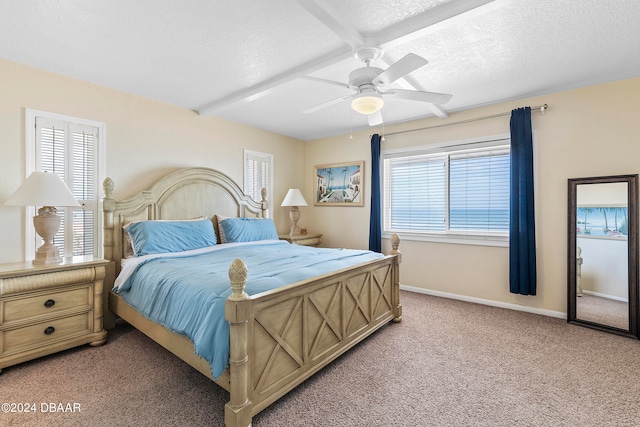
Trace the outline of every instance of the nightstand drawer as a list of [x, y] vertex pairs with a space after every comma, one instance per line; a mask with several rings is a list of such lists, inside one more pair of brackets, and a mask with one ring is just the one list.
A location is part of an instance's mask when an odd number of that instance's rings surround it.
[[90, 315], [94, 314], [90, 312], [74, 316], [46, 321], [25, 327], [5, 331], [0, 333], [2, 339], [1, 346], [3, 355], [19, 352], [33, 348], [47, 345], [52, 342], [59, 341], [75, 336], [89, 333], [92, 328]]
[[92, 305], [91, 299], [93, 295], [91, 285], [84, 285], [80, 287], [69, 288], [64, 290], [34, 294], [21, 298], [13, 298], [2, 301], [0, 324], [27, 319], [39, 316], [57, 313], [66, 310]]

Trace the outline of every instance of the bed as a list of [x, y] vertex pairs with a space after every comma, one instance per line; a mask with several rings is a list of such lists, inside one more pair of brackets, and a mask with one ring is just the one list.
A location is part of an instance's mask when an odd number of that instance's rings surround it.
[[[105, 283], [109, 292], [105, 293], [110, 313], [105, 313], [105, 325], [111, 324], [110, 315], [120, 317], [227, 390], [231, 396], [225, 407], [225, 425], [230, 426], [248, 426], [255, 415], [372, 333], [390, 322], [399, 322], [403, 314], [399, 299], [399, 238], [393, 236], [391, 255], [381, 255], [357, 264], [304, 279], [270, 290], [247, 294], [253, 282], [247, 283], [248, 270], [242, 256], [245, 249], [233, 249], [240, 254], [223, 272], [228, 276], [229, 296], [223, 302], [225, 324], [228, 328], [228, 367], [215, 376], [212, 365], [197, 352], [193, 340], [154, 321], [125, 301], [122, 294], [113, 289], [131, 245], [123, 226], [133, 222], [184, 220], [205, 217], [213, 221], [217, 245], [213, 249], [230, 252], [220, 241], [219, 218], [242, 218], [246, 220], [268, 218], [268, 207], [264, 190], [261, 201], [255, 201], [245, 195], [237, 184], [222, 172], [206, 168], [189, 168], [173, 172], [159, 179], [151, 188], [125, 200], [115, 202], [113, 196], [114, 182], [108, 178], [103, 182], [104, 256], [111, 263]], [[294, 247], [285, 241], [260, 242], [281, 250], [279, 243]]]

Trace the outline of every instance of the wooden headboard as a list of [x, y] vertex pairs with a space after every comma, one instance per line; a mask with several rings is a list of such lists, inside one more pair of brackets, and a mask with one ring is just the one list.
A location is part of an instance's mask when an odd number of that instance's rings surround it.
[[120, 271], [120, 264], [127, 245], [122, 226], [129, 222], [139, 220], [178, 219], [188, 219], [204, 216], [214, 219], [214, 215], [229, 217], [267, 217], [266, 188], [262, 192], [262, 200], [258, 202], [247, 196], [233, 180], [221, 172], [207, 168], [189, 168], [176, 171], [161, 178], [149, 189], [123, 201], [115, 201], [112, 197], [114, 183], [109, 177], [103, 181], [104, 196], [103, 200], [104, 228], [104, 258], [115, 262], [115, 275]]

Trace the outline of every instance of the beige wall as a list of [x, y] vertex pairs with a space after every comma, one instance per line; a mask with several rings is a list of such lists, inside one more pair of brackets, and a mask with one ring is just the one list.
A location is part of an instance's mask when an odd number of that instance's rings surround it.
[[240, 184], [243, 180], [243, 148], [274, 154], [275, 169], [274, 183], [275, 187], [274, 198], [276, 205], [271, 211], [279, 231], [286, 231], [290, 225], [286, 210], [278, 206], [289, 187], [299, 186], [298, 177], [303, 175], [304, 144], [297, 140], [213, 117], [200, 117], [192, 111], [124, 93], [6, 61], [0, 59], [0, 219], [2, 238], [0, 249], [0, 263], [24, 260], [24, 237], [25, 224], [23, 208], [1, 206], [25, 178], [25, 109], [28, 108], [103, 122], [107, 128], [107, 175], [115, 181], [114, 197], [121, 199], [146, 188], [160, 176], [175, 169], [193, 166], [214, 168], [222, 171]]
[[[389, 133], [506, 112], [518, 107], [548, 104], [549, 108], [543, 116], [539, 111], [532, 114], [535, 157], [537, 248], [538, 259], [538, 291], [536, 296], [522, 296], [508, 293], [508, 248], [405, 241], [400, 244], [403, 257], [401, 272], [401, 284], [427, 290], [492, 301], [502, 304], [524, 305], [536, 311], [566, 313], [567, 205], [567, 178], [640, 173], [640, 105], [640, 78], [628, 80], [454, 113], [444, 120], [435, 118], [387, 127], [385, 131]], [[370, 183], [366, 182], [365, 207], [307, 207], [303, 213], [310, 230], [324, 233], [324, 240], [328, 246], [367, 248], [368, 232]], [[306, 182], [305, 196], [311, 199], [313, 186], [311, 174], [313, 165], [346, 161], [365, 160], [368, 176], [370, 164], [370, 133], [383, 133], [381, 128], [354, 133], [352, 141], [345, 135], [306, 143], [306, 170], [309, 176]], [[509, 116], [422, 131], [387, 136], [382, 149], [393, 149], [509, 133]]]

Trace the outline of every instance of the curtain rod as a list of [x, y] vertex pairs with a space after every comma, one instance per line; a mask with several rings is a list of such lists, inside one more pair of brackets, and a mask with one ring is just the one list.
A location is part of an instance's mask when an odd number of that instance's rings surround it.
[[[506, 116], [511, 114], [511, 112], [505, 112], [503, 113], [463, 120], [420, 128], [406, 130], [388, 133], [381, 135], [382, 137], [390, 135], [394, 135], [411, 132], [436, 128], [450, 126], [460, 124], [468, 123], [482, 120]], [[536, 107], [531, 107], [531, 110], [540, 110], [543, 115], [544, 111], [548, 108], [548, 104], [544, 104]]]

